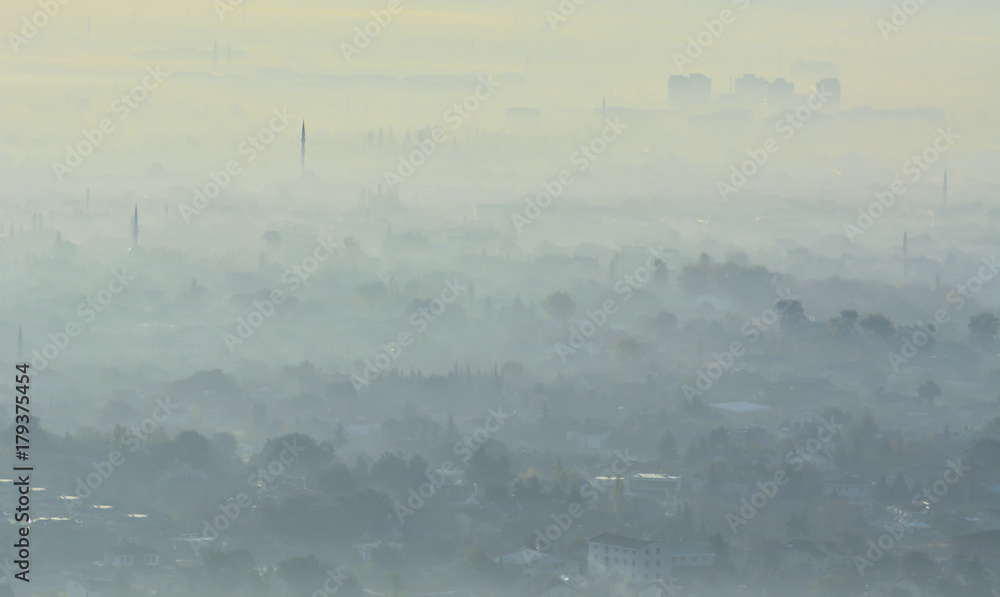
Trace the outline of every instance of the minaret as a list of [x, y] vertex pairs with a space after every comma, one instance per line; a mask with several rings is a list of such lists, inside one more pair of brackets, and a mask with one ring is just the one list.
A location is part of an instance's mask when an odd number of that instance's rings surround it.
[[948, 190], [948, 180], [947, 169], [944, 173], [943, 186], [943, 205], [947, 206]]
[[139, 230], [138, 225], [137, 204], [136, 204], [134, 213], [132, 221], [132, 247], [133, 249], [137, 248]]
[[300, 173], [304, 175], [304, 171], [306, 148], [306, 132], [304, 120], [303, 121], [301, 135], [301, 167]]
[[23, 342], [22, 329], [20, 325], [19, 326], [17, 345], [17, 362], [20, 363], [23, 361]]
[[903, 247], [904, 267], [904, 271], [903, 282], [906, 283], [908, 276], [908, 253], [907, 232], [904, 230]]

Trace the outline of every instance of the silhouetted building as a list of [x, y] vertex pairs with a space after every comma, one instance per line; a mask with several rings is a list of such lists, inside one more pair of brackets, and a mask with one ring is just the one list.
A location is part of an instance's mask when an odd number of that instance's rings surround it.
[[793, 107], [795, 103], [795, 87], [793, 83], [782, 78], [778, 78], [773, 81], [766, 83], [765, 91], [766, 95], [765, 101], [768, 112], [772, 112]]
[[758, 77], [752, 74], [746, 74], [735, 80], [734, 92], [736, 101], [740, 106], [754, 110], [759, 110], [764, 108], [766, 104], [767, 92], [767, 81], [762, 77]]
[[827, 93], [833, 94], [827, 101], [824, 108], [830, 111], [839, 111], [841, 106], [841, 84], [838, 78], [828, 78], [820, 81], [817, 85], [817, 89]]
[[540, 125], [540, 113], [538, 109], [525, 107], [506, 108], [505, 115], [504, 133], [509, 134], [533, 134], [537, 133]]
[[687, 110], [701, 108], [707, 106], [711, 100], [711, 78], [696, 72], [688, 76], [682, 75], [673, 75], [669, 78], [668, 87], [668, 108], [677, 109]]

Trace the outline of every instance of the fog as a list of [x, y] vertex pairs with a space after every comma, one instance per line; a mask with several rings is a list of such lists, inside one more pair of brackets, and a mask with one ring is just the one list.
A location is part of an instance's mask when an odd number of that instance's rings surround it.
[[1000, 596], [1000, 267], [996, 240], [1000, 218], [1000, 4], [990, 0], [792, 2], [788, 0], [546, 1], [99, 0], [6, 0], [0, 12], [0, 347], [0, 457], [12, 468], [0, 477], [0, 595], [136, 597], [149, 595], [605, 597]]

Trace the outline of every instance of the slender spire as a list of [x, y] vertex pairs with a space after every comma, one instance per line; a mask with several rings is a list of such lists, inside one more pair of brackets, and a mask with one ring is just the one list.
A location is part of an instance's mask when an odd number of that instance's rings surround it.
[[908, 251], [907, 232], [904, 230], [903, 245], [904, 271], [903, 282], [906, 283], [908, 276]]
[[301, 164], [300, 168], [303, 175], [304, 173], [305, 158], [306, 148], [306, 131], [304, 119], [302, 124], [301, 139]]
[[139, 230], [138, 227], [138, 222], [137, 205], [136, 203], [134, 213], [132, 221], [132, 247], [137, 248]]

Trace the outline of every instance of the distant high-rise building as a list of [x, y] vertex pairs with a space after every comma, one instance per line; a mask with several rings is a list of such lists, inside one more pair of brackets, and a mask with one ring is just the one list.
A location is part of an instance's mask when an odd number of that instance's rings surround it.
[[792, 63], [789, 68], [788, 75], [791, 80], [810, 83], [829, 78], [835, 78], [839, 76], [839, 68], [833, 63], [826, 61], [811, 61], [799, 60]]
[[303, 119], [301, 134], [301, 158], [300, 173], [304, 174], [304, 170], [306, 147], [306, 132], [304, 120]]
[[841, 107], [841, 84], [838, 78], [828, 78], [820, 81], [817, 85], [817, 89], [825, 93], [830, 93], [831, 95], [824, 106], [824, 111], [839, 111]]
[[793, 107], [795, 103], [794, 83], [787, 81], [783, 78], [778, 78], [773, 81], [765, 83], [765, 101], [768, 112], [787, 109]]
[[766, 105], [767, 93], [767, 81], [762, 77], [758, 77], [752, 74], [746, 74], [735, 80], [734, 90], [736, 103], [740, 106], [754, 110], [764, 109]]
[[707, 106], [711, 100], [711, 79], [704, 74], [693, 73], [687, 76], [683, 75], [672, 75], [668, 82], [668, 108], [686, 110], [701, 108]]

